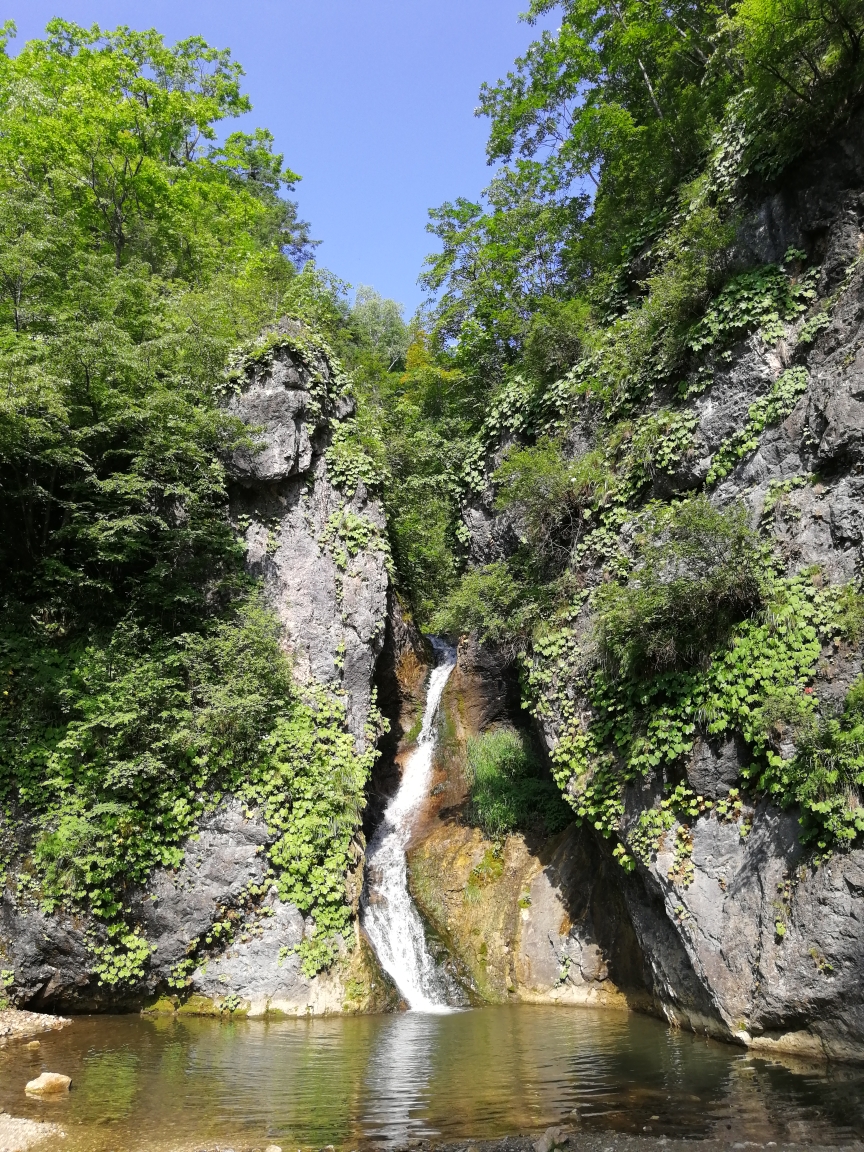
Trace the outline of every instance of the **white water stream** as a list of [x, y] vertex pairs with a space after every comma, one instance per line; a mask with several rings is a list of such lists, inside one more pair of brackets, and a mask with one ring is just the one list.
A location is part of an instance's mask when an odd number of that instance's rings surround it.
[[420, 806], [428, 795], [435, 741], [434, 722], [444, 688], [456, 661], [456, 650], [432, 637], [437, 662], [430, 675], [425, 711], [416, 749], [406, 761], [399, 789], [389, 804], [367, 852], [367, 880], [363, 903], [363, 924], [382, 966], [392, 978], [411, 1010], [437, 1013], [453, 1011], [448, 1005], [447, 982], [428, 949], [422, 922], [408, 890], [406, 850]]

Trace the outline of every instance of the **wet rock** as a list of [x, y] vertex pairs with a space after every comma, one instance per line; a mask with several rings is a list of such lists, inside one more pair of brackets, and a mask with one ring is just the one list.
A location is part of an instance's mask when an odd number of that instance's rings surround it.
[[543, 1135], [533, 1144], [534, 1152], [552, 1152], [553, 1149], [561, 1147], [568, 1142], [571, 1133], [571, 1129], [560, 1126], [554, 1126], [546, 1129]]
[[69, 1090], [71, 1083], [71, 1077], [58, 1073], [44, 1072], [37, 1078], [28, 1082], [25, 1087], [25, 1091], [30, 1094], [49, 1094], [65, 1092]]

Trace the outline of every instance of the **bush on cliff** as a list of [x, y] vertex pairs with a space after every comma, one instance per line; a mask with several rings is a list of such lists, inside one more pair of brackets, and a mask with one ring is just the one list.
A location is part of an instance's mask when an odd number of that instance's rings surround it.
[[544, 777], [537, 755], [526, 735], [511, 728], [495, 728], [469, 739], [467, 750], [466, 780], [469, 788], [468, 820], [480, 827], [486, 836], [498, 840], [510, 833], [518, 831], [552, 835], [562, 830], [572, 819], [572, 814], [552, 781]]

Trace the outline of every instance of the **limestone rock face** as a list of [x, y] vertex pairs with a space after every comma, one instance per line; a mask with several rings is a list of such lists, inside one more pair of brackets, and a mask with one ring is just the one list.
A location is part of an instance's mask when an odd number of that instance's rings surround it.
[[[44, 912], [32, 898], [17, 896], [13, 879], [0, 894], [0, 967], [15, 969], [15, 1002], [35, 1007], [88, 1009], [139, 1005], [161, 992], [166, 1010], [187, 1001], [197, 1011], [329, 1012], [382, 1006], [392, 993], [365, 949], [347, 949], [331, 974], [311, 979], [303, 975], [295, 948], [312, 927], [295, 906], [282, 904], [274, 891], [262, 898], [270, 836], [264, 820], [229, 795], [201, 820], [197, 833], [183, 845], [183, 861], [176, 870], [156, 869], [144, 890], [129, 895], [134, 921], [153, 951], [143, 981], [121, 991], [99, 984], [93, 973], [93, 945], [104, 942], [104, 928], [86, 916]], [[374, 672], [384, 637], [389, 584], [380, 505], [360, 485], [348, 498], [329, 479], [326, 453], [333, 425], [352, 411], [327, 356], [300, 325], [284, 320], [269, 337], [267, 352], [249, 361], [227, 406], [250, 427], [256, 450], [237, 451], [229, 461], [231, 517], [246, 540], [248, 571], [262, 579], [265, 598], [280, 620], [285, 648], [292, 655], [295, 680], [320, 684], [344, 694], [348, 724], [359, 751], [364, 748]], [[344, 523], [363, 520], [360, 540], [344, 543]], [[29, 849], [28, 828], [20, 827], [18, 851], [23, 860]], [[216, 925], [228, 923], [232, 942], [226, 949]]]

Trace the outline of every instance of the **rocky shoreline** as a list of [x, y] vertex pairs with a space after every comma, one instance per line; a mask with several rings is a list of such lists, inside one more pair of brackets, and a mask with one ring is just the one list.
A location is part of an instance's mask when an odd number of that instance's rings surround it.
[[[731, 1152], [742, 1152], [746, 1149], [776, 1152], [848, 1152], [861, 1152], [864, 1146], [860, 1141], [835, 1145], [805, 1143], [740, 1141], [707, 1139], [671, 1139], [664, 1136], [634, 1136], [611, 1132], [572, 1133], [567, 1140], [552, 1147], [569, 1152], [661, 1152]], [[388, 1147], [388, 1152], [539, 1152], [545, 1138], [534, 1135], [518, 1135], [489, 1140], [464, 1140], [441, 1143], [425, 1140], [413, 1140]], [[278, 1145], [255, 1145], [246, 1147], [216, 1143], [196, 1144], [175, 1148], [171, 1152], [284, 1152]], [[331, 1146], [327, 1146], [319, 1152], [343, 1152]], [[1, 1143], [0, 1152], [7, 1152]]]
[[0, 1010], [0, 1045], [10, 1040], [30, 1038], [49, 1031], [59, 1030], [72, 1022], [68, 1019], [60, 1016], [9, 1008]]
[[[661, 1148], [668, 1152], [741, 1152], [745, 1149], [769, 1149], [773, 1152], [784, 1152], [806, 1148], [808, 1152], [840, 1152], [841, 1149], [856, 1152], [864, 1147], [861, 1141], [842, 1145], [826, 1145], [741, 1141], [706, 1139], [674, 1139], [663, 1136], [637, 1136], [608, 1132], [572, 1133], [564, 1143], [551, 1146], [572, 1152], [657, 1152]], [[544, 1137], [516, 1136], [495, 1140], [465, 1141], [441, 1143], [413, 1142], [395, 1147], [391, 1152], [543, 1152]]]

